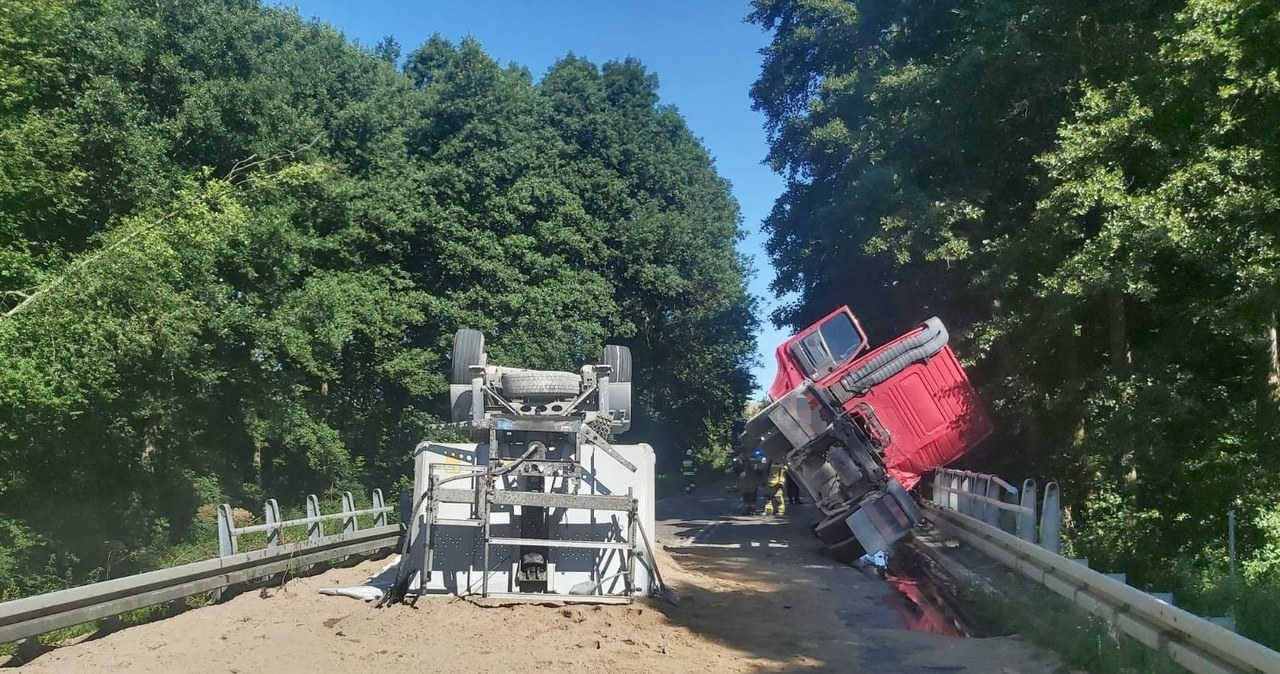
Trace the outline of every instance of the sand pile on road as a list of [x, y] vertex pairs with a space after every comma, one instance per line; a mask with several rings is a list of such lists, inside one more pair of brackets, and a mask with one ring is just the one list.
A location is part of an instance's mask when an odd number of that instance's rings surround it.
[[1056, 672], [1059, 667], [1018, 639], [958, 639], [904, 631], [869, 619], [886, 590], [849, 567], [831, 567], [821, 576], [804, 570], [820, 560], [797, 549], [762, 546], [706, 545], [660, 549], [657, 556], [664, 577], [681, 598], [678, 607], [659, 600], [638, 600], [630, 605], [532, 605], [447, 597], [423, 597], [414, 609], [403, 605], [377, 609], [359, 600], [319, 594], [318, 589], [358, 585], [379, 571], [385, 559], [288, 582], [283, 587], [245, 593], [226, 602], [54, 651], [27, 665], [30, 672], [128, 671], [146, 674], [288, 672], [347, 674], [393, 668], [425, 672], [600, 671], [649, 674], [665, 672], [776, 672], [827, 671], [896, 674], [944, 669], [966, 674]]
[[[24, 668], [36, 673], [117, 670], [146, 673], [195, 672], [352, 672], [402, 666], [425, 672], [465, 672], [594, 667], [620, 672], [764, 671], [802, 666], [807, 660], [781, 645], [778, 651], [762, 654], [751, 643], [767, 636], [756, 629], [773, 611], [757, 603], [762, 590], [731, 578], [716, 578], [681, 567], [667, 551], [657, 552], [664, 578], [676, 587], [682, 601], [676, 608], [662, 601], [639, 600], [630, 606], [570, 605], [514, 605], [450, 597], [423, 597], [414, 609], [401, 605], [378, 610], [356, 599], [319, 595], [318, 588], [358, 584], [376, 572], [386, 562], [370, 561], [310, 578], [291, 580], [282, 587], [246, 593], [220, 604], [50, 652]], [[747, 600], [750, 608], [722, 605]]]

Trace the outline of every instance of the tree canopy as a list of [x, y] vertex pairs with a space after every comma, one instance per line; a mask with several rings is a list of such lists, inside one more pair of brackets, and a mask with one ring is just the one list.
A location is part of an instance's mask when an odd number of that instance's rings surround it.
[[657, 76], [633, 59], [598, 65], [569, 54], [537, 80], [520, 65], [501, 66], [471, 39], [455, 44], [437, 36], [403, 56], [392, 38], [366, 49], [327, 25], [251, 0], [140, 2], [133, 0], [34, 0], [0, 8], [0, 361], [0, 596], [27, 594], [80, 578], [103, 564], [105, 539], [138, 549], [188, 537], [198, 506], [228, 498], [251, 506], [266, 493], [285, 502], [306, 493], [391, 485], [408, 471], [411, 450], [447, 412], [445, 375], [452, 335], [460, 326], [485, 330], [495, 359], [514, 366], [562, 368], [596, 360], [604, 341], [629, 345], [634, 352], [638, 418], [628, 438], [656, 445], [661, 456], [725, 441], [730, 422], [749, 394], [755, 320], [735, 244], [740, 235], [738, 207], [707, 152], [674, 108], [659, 104]]

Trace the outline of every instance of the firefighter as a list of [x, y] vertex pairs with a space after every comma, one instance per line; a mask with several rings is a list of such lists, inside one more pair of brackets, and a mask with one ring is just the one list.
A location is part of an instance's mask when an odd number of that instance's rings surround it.
[[797, 505], [802, 503], [800, 485], [793, 472], [788, 470], [785, 477], [785, 481], [786, 503], [792, 505]]
[[742, 499], [740, 510], [742, 515], [755, 515], [758, 486], [758, 475], [756, 465], [744, 451], [738, 450], [726, 471], [737, 478], [738, 489]]
[[765, 491], [765, 503], [764, 510], [766, 515], [772, 515], [776, 512], [780, 516], [785, 515], [786, 503], [783, 497], [786, 479], [786, 470], [785, 465], [779, 462], [770, 462], [766, 468]]
[[745, 430], [745, 419], [738, 419], [733, 423], [731, 433], [731, 448], [732, 456], [726, 472], [736, 477], [737, 485], [741, 498], [740, 513], [746, 515], [755, 515], [758, 486], [758, 472], [757, 468], [745, 449], [743, 438]]
[[687, 449], [682, 462], [682, 473], [686, 482], [685, 492], [691, 494], [695, 487], [696, 465], [696, 461], [693, 449]]

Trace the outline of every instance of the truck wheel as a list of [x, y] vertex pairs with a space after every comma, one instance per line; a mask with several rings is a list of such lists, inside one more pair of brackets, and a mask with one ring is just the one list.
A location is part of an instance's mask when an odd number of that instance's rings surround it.
[[612, 370], [609, 381], [619, 383], [632, 381], [632, 360], [629, 348], [625, 346], [615, 345], [606, 345], [603, 350], [600, 363], [611, 366]]
[[845, 564], [855, 564], [866, 552], [862, 545], [858, 542], [857, 538], [851, 535], [848, 539], [827, 547], [827, 552], [835, 561]]
[[452, 358], [451, 384], [471, 384], [470, 366], [481, 364], [484, 350], [484, 336], [482, 332], [474, 329], [460, 329], [455, 333]]
[[457, 396], [453, 401], [453, 405], [451, 411], [451, 417], [453, 422], [458, 423], [472, 420], [472, 393], [470, 389], [466, 389]]
[[839, 516], [826, 518], [814, 524], [812, 528], [814, 534], [828, 546], [832, 546], [840, 543], [853, 535], [843, 520], [852, 511], [846, 511]]
[[567, 397], [576, 396], [581, 390], [581, 375], [564, 372], [531, 370], [504, 373], [501, 378], [503, 392], [509, 397], [520, 398], [529, 396], [552, 397]]

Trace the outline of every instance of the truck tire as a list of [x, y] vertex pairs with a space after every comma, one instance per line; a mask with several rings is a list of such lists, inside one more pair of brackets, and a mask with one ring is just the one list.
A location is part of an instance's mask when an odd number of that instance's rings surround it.
[[470, 389], [466, 389], [453, 399], [451, 413], [451, 420], [456, 423], [470, 421], [472, 420], [472, 393]]
[[529, 370], [503, 373], [501, 379], [503, 392], [509, 397], [520, 398], [531, 396], [544, 397], [567, 397], [576, 396], [581, 390], [581, 375], [566, 372]]
[[851, 565], [857, 562], [867, 552], [855, 537], [850, 534], [849, 538], [842, 541], [840, 543], [828, 545], [826, 549], [829, 555], [837, 562]]
[[865, 364], [850, 372], [840, 379], [839, 385], [852, 395], [861, 395], [871, 388], [891, 378], [913, 363], [924, 361], [940, 352], [948, 343], [948, 332], [938, 317], [933, 317], [924, 322], [917, 333], [869, 359]]
[[629, 348], [625, 346], [615, 345], [606, 345], [603, 350], [600, 363], [611, 366], [612, 370], [610, 377], [610, 382], [632, 382], [632, 360]]
[[481, 364], [484, 351], [484, 336], [482, 332], [474, 329], [460, 329], [455, 333], [452, 358], [451, 384], [471, 384], [470, 367]]

